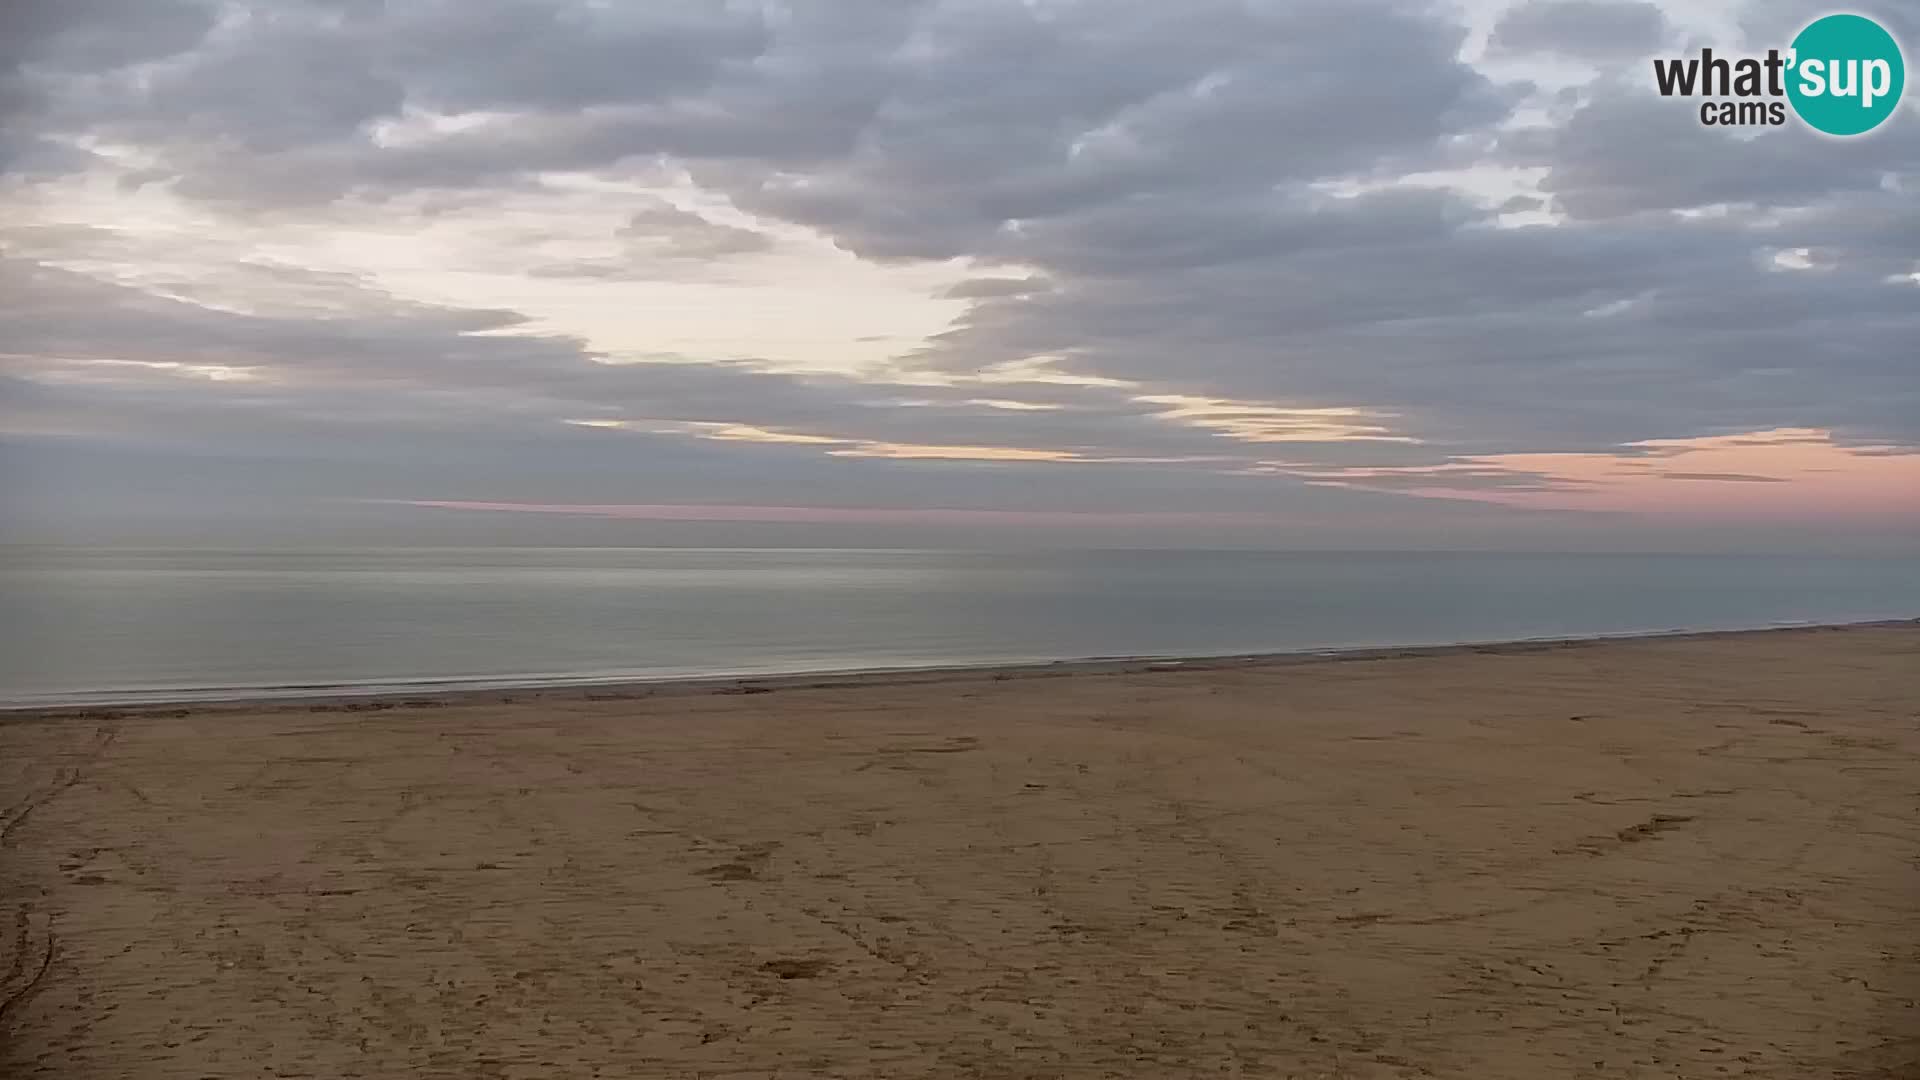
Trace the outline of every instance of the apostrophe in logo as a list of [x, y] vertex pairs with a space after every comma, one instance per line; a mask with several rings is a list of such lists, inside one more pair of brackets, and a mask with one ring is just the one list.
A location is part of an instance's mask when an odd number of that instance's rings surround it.
[[1905, 83], [1904, 59], [1898, 44], [1891, 34], [1873, 20], [1854, 14], [1833, 14], [1809, 23], [1793, 40], [1789, 63], [1794, 71], [1787, 86], [1789, 99], [1802, 120], [1817, 130], [1835, 136], [1852, 136], [1870, 131], [1889, 118], [1900, 105]]
[[1656, 58], [1653, 62], [1657, 89], [1662, 96], [1704, 97], [1698, 113], [1702, 124], [1710, 126], [1776, 126], [1786, 123], [1787, 105], [1811, 128], [1832, 136], [1854, 136], [1873, 130], [1895, 113], [1904, 93], [1905, 67], [1900, 47], [1892, 35], [1874, 20], [1855, 14], [1829, 14], [1801, 29], [1787, 50], [1769, 49], [1764, 56], [1725, 58], [1704, 47], [1697, 57]]

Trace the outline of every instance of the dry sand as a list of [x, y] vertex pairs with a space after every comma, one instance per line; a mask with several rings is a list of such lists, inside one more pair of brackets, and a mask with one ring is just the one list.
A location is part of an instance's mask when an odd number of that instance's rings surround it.
[[1920, 625], [1576, 644], [1440, 650], [1357, 659], [1117, 666], [1043, 678], [1020, 672], [469, 697], [458, 701], [308, 703], [0, 717], [0, 918], [0, 1076], [84, 1078], [1087, 1077], [1920, 1077]]

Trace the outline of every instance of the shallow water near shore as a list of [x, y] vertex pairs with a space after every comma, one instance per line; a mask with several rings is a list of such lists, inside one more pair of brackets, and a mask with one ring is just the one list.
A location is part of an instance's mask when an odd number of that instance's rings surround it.
[[848, 549], [449, 548], [244, 551], [11, 548], [0, 560], [0, 704], [42, 704], [218, 691], [397, 689], [1013, 662], [1109, 656], [1196, 655], [1579, 636], [1911, 617], [1920, 613], [1920, 559], [1745, 556], [1157, 551], [958, 552]]

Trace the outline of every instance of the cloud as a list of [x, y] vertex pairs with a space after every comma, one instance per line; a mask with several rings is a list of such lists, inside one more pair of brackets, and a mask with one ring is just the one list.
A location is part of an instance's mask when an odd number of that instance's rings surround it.
[[1517, 160], [1542, 162], [1548, 170], [1540, 186], [1562, 211], [1581, 219], [1620, 218], [1649, 212], [1730, 206], [1765, 209], [1801, 207], [1842, 196], [1869, 201], [1888, 193], [1889, 177], [1909, 176], [1920, 164], [1920, 129], [1912, 124], [1893, 126], [1873, 137], [1842, 142], [1818, 135], [1798, 123], [1743, 135], [1702, 127], [1695, 107], [1684, 101], [1623, 92], [1594, 99], [1559, 128], [1526, 133], [1511, 140], [1509, 151]]
[[62, 75], [96, 72], [180, 54], [199, 44], [218, 22], [219, 6], [204, 0], [12, 0], [5, 11], [5, 35], [0, 37], [0, 71], [29, 84], [55, 80]]
[[660, 200], [653, 200], [651, 205], [632, 214], [620, 235], [644, 244], [659, 244], [665, 257], [686, 259], [715, 258], [728, 255], [763, 251], [772, 245], [765, 235], [752, 229], [716, 224], [693, 212], [679, 208]]
[[579, 277], [611, 280], [682, 279], [729, 258], [765, 253], [776, 247], [772, 236], [756, 229], [718, 223], [656, 197], [636, 199], [641, 208], [633, 211], [612, 238], [618, 250], [612, 255], [530, 266], [525, 271], [535, 277]]
[[1665, 17], [1655, 4], [1630, 0], [1529, 0], [1508, 10], [1495, 26], [1488, 46], [1497, 52], [1554, 53], [1573, 58], [1603, 61], [1641, 57], [1657, 49], [1671, 33]]
[[[753, 360], [612, 364], [576, 339], [534, 331], [518, 312], [409, 303], [349, 276], [246, 263], [229, 269], [253, 310], [236, 311], [197, 299], [195, 282], [175, 282], [160, 293], [29, 260], [0, 257], [0, 327], [9, 345], [6, 369], [51, 390], [89, 430], [166, 429], [178, 425], [182, 410], [200, 410], [195, 426], [228, 427], [255, 416], [264, 425], [297, 416], [363, 424], [374, 418], [403, 425], [582, 422], [718, 441], [752, 441], [743, 432], [863, 453], [1008, 460], [1093, 460], [1137, 455], [1179, 456], [1217, 449], [1207, 431], [1162, 424], [1163, 406], [1127, 390], [1076, 390], [1070, 395], [1008, 380], [992, 383], [998, 398], [982, 398], [977, 380], [941, 387], [878, 383], [843, 375], [786, 373]], [[32, 410], [44, 427], [58, 411], [44, 395]], [[40, 235], [43, 245], [62, 235], [68, 243], [99, 233]]]
[[[1736, 133], [1703, 128], [1685, 103], [1655, 98], [1636, 59], [1679, 23], [1649, 3], [1532, 2], [1492, 26], [1489, 55], [1573, 58], [1577, 85], [1544, 92], [1463, 58], [1472, 36], [1444, 10], [1418, 2], [904, 2], [596, 4], [578, 0], [208, 3], [89, 0], [10, 11], [0, 86], [17, 120], [0, 146], [0, 310], [10, 430], [48, 437], [195, 439], [204, 447], [336, 456], [327, 431], [380, 446], [524, 437], [559, 461], [668, 462], [691, 471], [638, 493], [609, 465], [572, 502], [662, 504], [705, 489], [770, 507], [801, 477], [811, 500], [846, 503], [874, 485], [919, 507], [961, 490], [982, 509], [1071, 495], [1119, 506], [1192, 496], [1222, 514], [1246, 500], [1440, 513], [1397, 492], [1592, 494], [1545, 459], [1650, 457], [1656, 442], [1811, 429], [1840, 449], [1920, 446], [1920, 387], [1906, 362], [1919, 335], [1920, 126], [1899, 120], [1873, 137], [1840, 142], [1789, 127]], [[955, 317], [942, 331], [843, 359], [808, 307], [850, 309], [845, 347], [893, 339], [885, 302], [846, 284], [854, 263], [915, 282]], [[711, 350], [684, 341], [687, 307], [754, 347]], [[1694, 471], [1693, 489], [1760, 472], [1734, 457]], [[557, 502], [485, 491], [499, 475], [474, 468], [469, 501]], [[1741, 11], [1754, 35], [1791, 22], [1777, 4]], [[776, 301], [754, 287], [756, 273], [792, 284]], [[603, 345], [613, 322], [637, 348]]]
[[1029, 278], [989, 278], [970, 278], [949, 288], [943, 295], [952, 299], [976, 300], [1027, 296], [1047, 291], [1052, 287], [1045, 280]]

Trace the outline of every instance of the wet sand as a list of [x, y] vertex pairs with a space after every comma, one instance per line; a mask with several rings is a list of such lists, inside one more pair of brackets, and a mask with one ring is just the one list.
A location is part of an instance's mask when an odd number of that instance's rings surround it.
[[1920, 1066], [1920, 624], [1569, 644], [1415, 650], [1316, 660], [1277, 658], [448, 696], [0, 715], [0, 1076], [83, 1078], [1069, 1077], [1456, 1078], [1623, 1077], [1911, 1078]]

